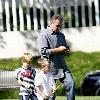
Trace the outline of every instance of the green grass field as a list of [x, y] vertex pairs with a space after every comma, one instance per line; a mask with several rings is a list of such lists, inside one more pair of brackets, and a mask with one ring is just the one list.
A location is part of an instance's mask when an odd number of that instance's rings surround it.
[[[66, 56], [65, 59], [66, 62], [68, 66], [72, 72], [75, 82], [76, 92], [75, 91], [76, 95], [76, 96], [80, 96], [81, 95], [80, 92], [80, 88], [84, 78], [87, 72], [96, 70], [100, 70], [100, 52], [87, 53], [81, 52], [71, 52], [70, 55]], [[17, 58], [13, 59], [0, 59], [0, 70], [7, 70], [16, 69], [20, 67], [21, 65], [20, 59], [19, 58], [15, 59]], [[18, 96], [18, 89], [17, 91], [15, 90], [1, 91], [0, 89], [0, 100], [4, 98], [8, 98], [8, 99], [12, 98], [16, 98], [17, 100]], [[100, 98], [98, 97], [76, 97], [76, 100], [100, 100]], [[65, 94], [65, 88], [64, 88], [60, 86], [58, 90], [57, 91], [57, 95], [60, 96], [64, 96]], [[37, 58], [33, 58], [33, 66], [36, 66], [37, 65], [36, 60], [37, 62]], [[63, 97], [59, 97], [59, 99], [57, 96], [57, 100], [67, 100]]]
[[[98, 96], [76, 96], [75, 100], [100, 100], [100, 97]], [[62, 96], [57, 96], [56, 100], [66, 100], [66, 97]]]
[[[98, 96], [76, 96], [75, 100], [100, 100], [100, 97]], [[57, 95], [56, 100], [66, 100], [66, 97], [62, 96], [58, 96]], [[18, 99], [0, 99], [1, 100], [20, 100]]]

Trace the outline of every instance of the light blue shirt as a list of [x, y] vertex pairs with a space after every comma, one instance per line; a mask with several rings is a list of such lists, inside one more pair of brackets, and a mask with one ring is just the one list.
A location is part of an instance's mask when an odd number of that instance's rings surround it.
[[64, 46], [67, 47], [68, 46], [66, 42], [64, 34], [60, 32], [53, 32], [49, 26], [47, 29], [42, 30], [38, 37], [37, 42], [38, 40], [38, 47], [40, 55], [50, 59], [52, 67], [55, 69], [59, 69], [60, 68], [65, 70], [66, 72], [66, 70], [69, 71], [69, 70], [65, 62], [64, 58], [65, 54], [59, 54], [61, 53], [57, 54], [52, 53], [51, 49], [54, 48], [56, 48], [60, 46]]

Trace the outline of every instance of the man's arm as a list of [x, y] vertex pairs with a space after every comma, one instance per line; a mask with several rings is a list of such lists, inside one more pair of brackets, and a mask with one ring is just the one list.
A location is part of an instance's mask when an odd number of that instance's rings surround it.
[[60, 47], [52, 49], [51, 50], [52, 53], [62, 53], [67, 51], [67, 48], [64, 46], [60, 46]]
[[47, 39], [45, 35], [41, 33], [41, 35], [40, 33], [37, 40], [38, 46], [38, 48], [40, 55], [44, 56], [48, 58], [50, 57], [51, 53], [51, 49], [48, 43]]
[[43, 56], [47, 56], [45, 57], [49, 58], [51, 54], [65, 53], [67, 50], [66, 46], [61, 46], [57, 48], [50, 48], [50, 47], [47, 40], [46, 36], [42, 35], [39, 35], [38, 40], [37, 38], [38, 44], [39, 53]]

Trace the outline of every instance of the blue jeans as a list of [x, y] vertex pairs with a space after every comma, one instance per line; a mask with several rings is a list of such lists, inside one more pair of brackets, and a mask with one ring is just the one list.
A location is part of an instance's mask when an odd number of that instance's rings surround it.
[[20, 95], [20, 100], [38, 100], [36, 95], [33, 93], [34, 94], [26, 95]]
[[75, 86], [73, 78], [71, 73], [67, 72], [65, 72], [65, 77], [63, 81], [66, 88], [66, 92], [67, 100], [75, 100]]
[[[71, 73], [66, 71], [65, 73], [64, 71], [64, 77], [59, 79], [61, 83], [63, 83], [66, 89], [66, 92], [67, 100], [75, 100], [75, 86], [73, 78]], [[55, 100], [55, 96], [54, 99], [52, 100]]]

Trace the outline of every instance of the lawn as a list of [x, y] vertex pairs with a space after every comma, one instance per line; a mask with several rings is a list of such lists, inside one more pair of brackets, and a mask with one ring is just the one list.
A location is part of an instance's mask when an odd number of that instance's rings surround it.
[[[76, 96], [75, 100], [100, 100], [100, 97], [98, 96], [86, 96], [88, 97], [84, 96]], [[62, 96], [57, 96], [56, 100], [66, 100], [66, 97]]]
[[[80, 88], [84, 78], [87, 72], [95, 70], [100, 70], [100, 52], [85, 53], [83, 52], [71, 52], [70, 55], [66, 56], [65, 59], [66, 62], [68, 66], [72, 72], [75, 82], [76, 92], [75, 90], [76, 96], [80, 96], [81, 95], [80, 92]], [[0, 59], [0, 70], [7, 70], [16, 69], [20, 67], [21, 65], [20, 59], [18, 58], [14, 58], [16, 59]], [[2, 91], [0, 89], [0, 100], [4, 98], [8, 98], [8, 99], [12, 98], [16, 98], [17, 100], [18, 93], [18, 89], [17, 91], [13, 90], [8, 91], [10, 90]], [[91, 100], [89, 99], [94, 100], [100, 100], [100, 97], [76, 97], [76, 100]], [[60, 86], [58, 90], [57, 91], [57, 95], [60, 96], [64, 96], [65, 94], [65, 88], [61, 86]], [[37, 66], [37, 58], [33, 58], [33, 66]], [[63, 97], [59, 97], [59, 99], [57, 96], [57, 100], [67, 100]]]
[[[76, 96], [75, 100], [100, 100], [100, 97], [98, 96]], [[56, 100], [66, 100], [66, 97], [62, 96], [58, 96], [57, 95]], [[20, 100], [18, 99], [1, 99], [4, 100]]]

